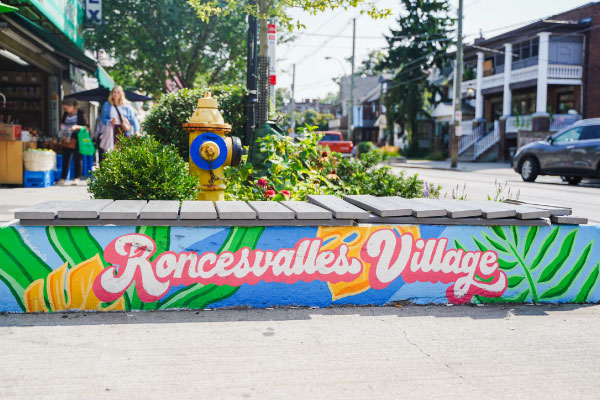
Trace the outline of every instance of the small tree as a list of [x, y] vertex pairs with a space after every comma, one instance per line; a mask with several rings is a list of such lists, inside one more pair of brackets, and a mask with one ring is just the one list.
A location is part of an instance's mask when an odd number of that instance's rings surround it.
[[386, 37], [388, 44], [388, 54], [380, 64], [378, 69], [385, 69], [394, 72], [394, 77], [384, 97], [388, 130], [393, 133], [394, 122], [401, 126], [401, 132], [408, 131], [411, 147], [418, 143], [412, 138], [416, 130], [418, 116], [427, 114], [426, 107], [436, 93], [440, 93], [439, 88], [429, 82], [429, 74], [436, 68], [442, 69], [448, 62], [446, 52], [453, 42], [450, 38], [454, 21], [449, 15], [450, 5], [446, 0], [401, 0], [405, 10], [397, 20], [399, 28], [390, 30], [390, 35]]

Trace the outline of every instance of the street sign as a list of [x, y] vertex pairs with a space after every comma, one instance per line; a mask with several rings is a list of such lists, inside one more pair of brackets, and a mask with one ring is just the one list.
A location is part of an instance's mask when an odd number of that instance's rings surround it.
[[86, 0], [86, 9], [85, 13], [86, 17], [86, 22], [90, 25], [98, 25], [102, 23], [102, 0]]
[[462, 120], [462, 111], [458, 110], [456, 110], [455, 113], [455, 121], [461, 122]]
[[269, 53], [268, 51], [270, 61], [269, 70], [269, 84], [273, 86], [276, 85], [276, 57], [277, 35], [277, 30], [275, 24], [268, 24], [268, 47]]
[[462, 136], [462, 129], [461, 125], [456, 125], [455, 128], [455, 136]]

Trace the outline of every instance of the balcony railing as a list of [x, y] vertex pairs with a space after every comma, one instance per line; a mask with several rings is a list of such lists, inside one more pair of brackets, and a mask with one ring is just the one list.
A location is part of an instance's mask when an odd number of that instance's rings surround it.
[[551, 121], [549, 130], [553, 132], [558, 131], [571, 125], [581, 119], [581, 115], [575, 114], [556, 114], [551, 117]]
[[[582, 77], [583, 67], [578, 65], [549, 64], [548, 67], [548, 79], [581, 79]], [[534, 65], [529, 67], [519, 69], [511, 71], [511, 78], [510, 83], [514, 83], [537, 79], [538, 71], [538, 65]], [[486, 89], [501, 86], [504, 84], [504, 73], [500, 73], [482, 78], [482, 89]], [[469, 88], [476, 89], [476, 79], [467, 81], [463, 81], [461, 87], [464, 94]]]
[[506, 133], [516, 133], [520, 130], [525, 131], [531, 131], [532, 127], [532, 115], [524, 115], [522, 116], [511, 116], [507, 118], [506, 125]]

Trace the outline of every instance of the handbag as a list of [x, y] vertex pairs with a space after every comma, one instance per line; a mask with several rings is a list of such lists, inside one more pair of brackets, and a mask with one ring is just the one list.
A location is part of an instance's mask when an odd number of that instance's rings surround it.
[[78, 135], [79, 153], [86, 156], [90, 156], [94, 155], [96, 150], [93, 144], [92, 140], [88, 131], [84, 126], [79, 130]]
[[77, 140], [71, 137], [69, 138], [63, 138], [61, 141], [61, 146], [64, 148], [71, 149], [71, 150], [75, 149], [77, 144]]
[[121, 122], [121, 126], [123, 131], [125, 131], [121, 133], [130, 132], [131, 130], [131, 125], [130, 121], [126, 118], [123, 118], [117, 106], [115, 106], [117, 113]]
[[105, 152], [111, 152], [114, 148], [114, 135], [113, 124], [109, 123], [104, 126], [104, 132], [100, 137], [100, 141], [99, 145], [101, 149]]

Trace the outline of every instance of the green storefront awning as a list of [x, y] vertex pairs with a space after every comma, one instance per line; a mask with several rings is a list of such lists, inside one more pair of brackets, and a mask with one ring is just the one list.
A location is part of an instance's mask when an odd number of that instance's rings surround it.
[[0, 3], [0, 13], [13, 12], [18, 10], [18, 8], [13, 6], [8, 5], [1, 2]]
[[113, 80], [107, 72], [99, 65], [98, 66], [96, 70], [95, 75], [98, 81], [99, 86], [102, 86], [110, 90], [112, 90], [115, 85], [114, 81]]
[[95, 72], [97, 68], [97, 62], [85, 55], [83, 51], [70, 41], [59, 37], [32, 21], [24, 17], [18, 13], [13, 13], [9, 16], [16, 22], [24, 28], [53, 47], [58, 54], [68, 59], [74, 64], [90, 72]]

